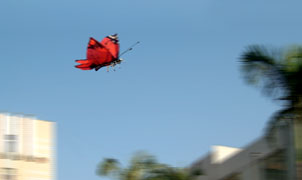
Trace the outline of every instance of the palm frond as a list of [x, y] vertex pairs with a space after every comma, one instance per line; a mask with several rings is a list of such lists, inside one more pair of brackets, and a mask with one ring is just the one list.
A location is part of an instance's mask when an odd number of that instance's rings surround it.
[[284, 67], [281, 62], [282, 62], [282, 56], [280, 51], [268, 51], [264, 46], [253, 45], [255, 46], [250, 46], [242, 53], [241, 60], [242, 64], [241, 68], [243, 76], [247, 83], [253, 85], [262, 87], [264, 94], [270, 96], [274, 97], [278, 97], [280, 94], [284, 93], [286, 86], [283, 85], [285, 80], [284, 77]]
[[96, 173], [101, 176], [107, 176], [113, 174], [118, 174], [120, 170], [119, 162], [116, 159], [108, 158], [106, 159], [105, 159], [98, 165]]

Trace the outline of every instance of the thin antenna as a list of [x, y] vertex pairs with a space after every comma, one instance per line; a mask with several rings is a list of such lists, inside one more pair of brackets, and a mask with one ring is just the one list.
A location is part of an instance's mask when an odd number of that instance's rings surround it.
[[141, 42], [137, 41], [136, 43], [131, 46], [126, 50], [119, 55], [120, 58], [123, 54], [124, 54], [132, 50], [134, 46], [135, 46]]

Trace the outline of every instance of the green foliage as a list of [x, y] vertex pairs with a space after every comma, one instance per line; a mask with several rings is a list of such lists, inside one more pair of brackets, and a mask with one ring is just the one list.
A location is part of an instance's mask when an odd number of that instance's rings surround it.
[[139, 152], [134, 155], [130, 161], [129, 165], [127, 167], [123, 168], [120, 167], [118, 161], [114, 159], [104, 159], [98, 166], [97, 170], [97, 174], [101, 176], [108, 176], [112, 178], [115, 178], [119, 180], [186, 180], [193, 179], [193, 175], [191, 175], [184, 169], [171, 167], [165, 164], [157, 162], [155, 157], [143, 152]]

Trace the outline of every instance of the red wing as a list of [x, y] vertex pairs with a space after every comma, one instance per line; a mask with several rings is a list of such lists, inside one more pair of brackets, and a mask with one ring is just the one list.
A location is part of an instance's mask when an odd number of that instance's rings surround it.
[[87, 60], [76, 60], [77, 63], [81, 63], [80, 64], [75, 66], [77, 68], [79, 68], [83, 70], [91, 70], [92, 69], [92, 65], [91, 61]]
[[100, 43], [93, 38], [90, 38], [89, 43], [88, 41], [87, 54], [86, 52], [87, 59], [83, 60], [76, 60], [76, 62], [81, 64], [74, 66], [83, 70], [90, 70], [95, 68], [97, 70], [102, 67], [110, 65], [114, 60], [118, 58], [119, 48], [119, 47], [118, 43], [114, 42], [110, 39], [107, 37], [103, 39], [101, 43]]
[[90, 60], [93, 64], [98, 65], [104, 65], [104, 66], [108, 65], [112, 62], [114, 58], [113, 57], [107, 48], [102, 45], [102, 44], [98, 42], [95, 39], [91, 38], [90, 39], [88, 44], [87, 53], [87, 60]]
[[102, 45], [106, 48], [108, 49], [112, 56], [116, 59], [118, 58], [119, 50], [119, 45], [118, 43], [111, 40], [111, 39], [107, 37], [103, 39], [100, 43]]

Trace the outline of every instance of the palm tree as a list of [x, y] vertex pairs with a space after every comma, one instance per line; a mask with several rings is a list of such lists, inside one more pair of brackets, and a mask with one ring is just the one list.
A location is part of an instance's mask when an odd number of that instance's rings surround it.
[[283, 107], [280, 111], [276, 112], [269, 123], [267, 130], [268, 137], [272, 134], [281, 121], [283, 123], [288, 123], [292, 135], [290, 141], [293, 141], [293, 149], [292, 153], [294, 161], [293, 166], [295, 170], [294, 176], [294, 179], [302, 179], [302, 101], [302, 47], [297, 46], [293, 46], [282, 51], [278, 50], [269, 50], [263, 46], [254, 45], [248, 47], [242, 54], [241, 58], [243, 74], [246, 82], [252, 85], [260, 85], [265, 95], [270, 97], [283, 103]]
[[123, 168], [117, 160], [113, 159], [105, 159], [98, 165], [97, 170], [97, 174], [101, 176], [107, 176], [119, 180], [188, 180], [193, 178], [189, 174], [185, 169], [176, 168], [168, 166], [169, 165], [158, 163], [154, 157], [144, 152], [141, 152], [134, 155], [131, 160], [128, 167]]

